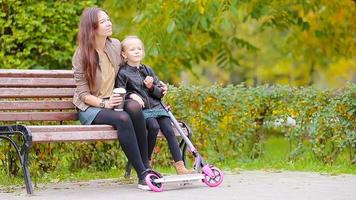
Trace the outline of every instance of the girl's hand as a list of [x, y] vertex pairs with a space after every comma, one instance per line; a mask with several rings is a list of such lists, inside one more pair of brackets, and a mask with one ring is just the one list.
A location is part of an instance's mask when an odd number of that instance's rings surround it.
[[164, 82], [160, 81], [161, 89], [163, 90], [163, 94], [164, 96], [167, 92], [168, 90], [168, 87]]
[[131, 93], [130, 98], [138, 102], [142, 107], [143, 109], [145, 106], [143, 100], [142, 101], [141, 97], [136, 94], [132, 94]]
[[122, 104], [124, 99], [121, 95], [120, 97], [120, 94], [112, 94], [107, 102], [106, 101], [105, 108], [112, 109], [117, 106], [121, 104], [121, 102]]
[[146, 76], [146, 77], [144, 81], [145, 86], [149, 89], [152, 88], [153, 84], [153, 77], [151, 76]]

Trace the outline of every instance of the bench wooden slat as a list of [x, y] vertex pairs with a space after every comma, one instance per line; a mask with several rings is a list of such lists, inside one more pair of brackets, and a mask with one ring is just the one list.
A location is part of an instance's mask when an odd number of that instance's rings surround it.
[[72, 70], [24, 70], [4, 69], [0, 69], [0, 77], [25, 77], [52, 78], [72, 78], [74, 77], [73, 72]]
[[[29, 128], [31, 132], [53, 132], [60, 131], [58, 132], [82, 131], [107, 131], [116, 130], [110, 125], [45, 125], [41, 126], [25, 126]], [[187, 132], [187, 131], [184, 127], [182, 131]], [[176, 128], [174, 127], [173, 127], [174, 129]]]
[[75, 107], [70, 99], [67, 100], [57, 101], [4, 101], [0, 102], [0, 110], [65, 110], [72, 109], [72, 111]]
[[34, 143], [53, 142], [78, 141], [93, 141], [108, 140], [112, 140], [117, 139], [117, 134], [116, 130], [106, 131], [100, 131], [96, 130], [98, 131], [86, 131], [64, 132], [33, 132], [32, 135], [32, 140]]
[[0, 87], [75, 87], [75, 83], [73, 78], [28, 78], [26, 77], [18, 78], [8, 77], [10, 78], [0, 77]]
[[57, 97], [62, 98], [69, 98], [73, 97], [74, 92], [74, 88], [0, 88], [0, 98], [39, 98], [43, 97], [44, 98], [53, 98]]
[[59, 132], [66, 131], [92, 131], [103, 130], [101, 131], [116, 130], [110, 125], [46, 125], [43, 125], [39, 126], [27, 126], [31, 131], [32, 132], [50, 132], [61, 131]]
[[[54, 140], [59, 142], [70, 141], [84, 141], [107, 140], [112, 140], [117, 139], [117, 134], [115, 129], [110, 125], [56, 125], [52, 126], [27, 126], [31, 132], [32, 136], [32, 142], [37, 143], [49, 142]], [[161, 130], [157, 136], [161, 138], [164, 137]], [[174, 131], [176, 136], [179, 136], [179, 133], [174, 126]], [[187, 134], [187, 130], [183, 127], [183, 131]]]
[[48, 126], [45, 125], [41, 126], [27, 126], [30, 130], [32, 132], [53, 132], [57, 131], [61, 132], [66, 131], [66, 132], [71, 131], [105, 131], [116, 130], [110, 125], [46, 125]]
[[[35, 143], [57, 142], [61, 142], [88, 141], [99, 141], [112, 140], [116, 140], [117, 138], [117, 134], [116, 130], [105, 130], [107, 131], [102, 130], [102, 131], [97, 130], [95, 131], [87, 131], [65, 132], [36, 132], [32, 133], [32, 142]], [[160, 132], [157, 137], [162, 138], [164, 137], [160, 130]], [[175, 135], [179, 135], [177, 131]]]
[[0, 112], [0, 117], [1, 121], [58, 121], [77, 120], [78, 116], [76, 112]]

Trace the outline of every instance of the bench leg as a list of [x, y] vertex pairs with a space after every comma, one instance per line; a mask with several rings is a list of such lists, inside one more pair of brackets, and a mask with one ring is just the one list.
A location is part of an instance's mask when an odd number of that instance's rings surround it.
[[[181, 140], [179, 146], [181, 150], [182, 154], [182, 159], [185, 164], [186, 162], [186, 158], [187, 146], [186, 142], [182, 139]], [[192, 132], [189, 126], [184, 122], [179, 122], [182, 123], [183, 127], [186, 128], [187, 132], [187, 136], [189, 139], [190, 141], [192, 134]]]
[[185, 164], [186, 158], [185, 160], [186, 154], [186, 152], [187, 146], [184, 140], [182, 139], [180, 142], [179, 146], [181, 150], [182, 154], [182, 159]]
[[130, 178], [132, 168], [132, 164], [128, 161], [126, 166], [125, 171], [124, 177], [127, 179]]
[[[33, 189], [29, 171], [28, 168], [28, 157], [29, 149], [31, 146], [32, 142], [32, 138], [30, 133], [27, 128], [21, 125], [16, 125], [14, 126], [0, 126], [0, 139], [3, 139], [9, 141], [15, 149], [20, 160], [20, 164], [21, 164], [24, 176], [24, 180], [26, 188], [28, 194], [33, 194]], [[22, 145], [17, 143], [11, 136], [18, 135], [22, 136], [23, 141]]]
[[23, 150], [23, 154], [21, 156], [22, 160], [22, 164], [21, 162], [23, 168], [24, 178], [25, 183], [27, 192], [29, 194], [33, 194], [33, 188], [28, 167], [28, 157], [29, 149], [28, 147], [24, 147]]

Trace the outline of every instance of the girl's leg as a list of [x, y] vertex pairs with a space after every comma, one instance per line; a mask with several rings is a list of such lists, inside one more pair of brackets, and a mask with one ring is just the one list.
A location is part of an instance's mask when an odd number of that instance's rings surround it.
[[170, 119], [167, 117], [163, 117], [158, 119], [158, 122], [163, 133], [167, 140], [169, 145], [170, 151], [175, 162], [174, 165], [177, 172], [177, 174], [188, 174], [193, 172], [193, 171], [186, 169], [186, 168], [183, 161], [182, 160], [182, 154], [180, 150], [179, 145], [174, 133], [171, 123]]
[[141, 106], [136, 101], [132, 100], [127, 100], [129, 101], [125, 101], [124, 108], [124, 110], [128, 113], [134, 128], [134, 130], [142, 160], [146, 168], [149, 168], [148, 151], [147, 135], [146, 128], [146, 122], [145, 122]]
[[163, 134], [165, 137], [167, 139], [170, 151], [175, 162], [180, 161], [182, 160], [182, 156], [177, 139], [176, 140], [175, 134], [172, 127], [170, 119], [167, 117], [162, 117], [157, 119], [158, 122]]
[[100, 111], [94, 120], [92, 124], [102, 124], [113, 125], [117, 129], [118, 137], [120, 145], [129, 161], [131, 162], [137, 173], [139, 179], [141, 180], [144, 178], [142, 173], [146, 170], [146, 168], [143, 163], [141, 157], [136, 137], [135, 138], [134, 128], [132, 124], [131, 120], [129, 116], [126, 112], [119, 112], [111, 110], [105, 109]]
[[160, 127], [156, 118], [150, 118], [146, 119], [146, 122], [148, 134], [147, 138], [148, 142], [148, 156], [149, 160], [152, 160], [152, 155], [156, 142], [157, 137]]

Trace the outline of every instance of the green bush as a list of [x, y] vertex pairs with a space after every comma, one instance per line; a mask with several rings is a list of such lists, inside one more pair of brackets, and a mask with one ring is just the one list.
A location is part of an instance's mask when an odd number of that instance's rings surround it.
[[74, 50], [79, 19], [81, 13], [84, 8], [98, 3], [98, 0], [73, 1], [37, 1], [27, 0], [23, 1], [13, 0], [8, 0], [4, 1], [0, 0], [0, 42], [1, 46], [0, 53], [0, 64], [1, 68], [33, 69], [33, 68], [56, 69], [64, 69], [69, 67]]
[[[290, 142], [290, 160], [296, 160], [304, 151], [312, 152], [315, 158], [329, 164], [333, 162], [339, 154], [346, 151], [350, 158], [349, 162], [355, 159], [356, 123], [356, 84], [351, 84], [341, 90], [320, 90], [312, 87], [300, 88], [281, 86], [260, 86], [252, 88], [241, 86], [220, 87], [215, 85], [211, 87], [187, 87], [171, 88], [166, 100], [172, 105], [173, 112], [177, 118], [187, 121], [195, 133], [193, 139], [197, 146], [208, 158], [224, 160], [246, 156], [255, 159], [264, 153], [264, 142], [272, 130], [282, 133]], [[295, 120], [295, 125], [287, 121], [288, 118]]]

